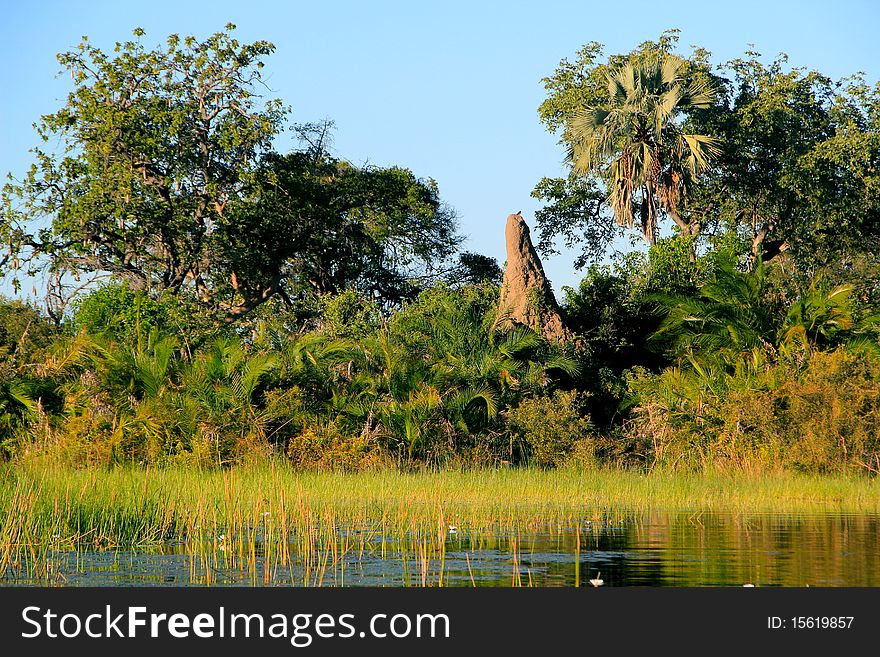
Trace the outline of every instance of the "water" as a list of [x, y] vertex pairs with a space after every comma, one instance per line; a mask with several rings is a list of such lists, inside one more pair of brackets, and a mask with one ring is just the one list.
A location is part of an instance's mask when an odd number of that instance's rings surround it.
[[689, 511], [604, 515], [573, 523], [571, 527], [517, 529], [509, 528], [491, 532], [472, 532], [464, 525], [429, 550], [419, 541], [383, 541], [374, 531], [366, 541], [352, 549], [354, 529], [347, 536], [348, 549], [324, 549], [313, 556], [310, 568], [296, 559], [284, 567], [265, 556], [264, 546], [256, 545], [250, 567], [224, 567], [222, 542], [208, 554], [180, 542], [151, 552], [109, 551], [51, 552], [49, 574], [41, 579], [31, 579], [22, 571], [7, 574], [2, 583], [15, 585], [50, 584], [73, 586], [213, 585], [429, 586], [586, 586], [600, 574], [605, 586], [767, 586], [809, 586], [832, 587], [880, 586], [880, 516], [863, 514], [802, 514], [730, 515]]

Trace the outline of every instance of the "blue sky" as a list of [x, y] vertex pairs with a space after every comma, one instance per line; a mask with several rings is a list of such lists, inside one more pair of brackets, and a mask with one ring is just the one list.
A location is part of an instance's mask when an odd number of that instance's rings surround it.
[[[336, 122], [335, 153], [358, 164], [401, 165], [438, 182], [443, 199], [457, 211], [467, 248], [505, 260], [503, 228], [506, 215], [521, 209], [531, 226], [538, 204], [529, 194], [541, 176], [561, 174], [562, 150], [538, 122], [536, 109], [545, 96], [541, 80], [588, 41], [603, 42], [607, 53], [624, 52], [672, 27], [681, 30], [680, 46], [686, 53], [692, 43], [709, 49], [716, 64], [740, 56], [751, 44], [769, 60], [780, 51], [789, 54], [791, 65], [815, 68], [835, 79], [861, 70], [872, 83], [880, 78], [880, 47], [875, 30], [880, 23], [880, 3], [868, 1], [711, 3], [707, 2], [497, 2], [289, 1], [152, 1], [148, 3], [35, 0], [5, 4], [0, 29], [0, 172], [21, 175], [31, 161], [27, 150], [37, 142], [31, 124], [63, 104], [70, 80], [58, 76], [56, 53], [74, 47], [85, 34], [97, 46], [108, 49], [138, 26], [146, 29], [145, 44], [158, 45], [171, 33], [204, 37], [233, 21], [240, 41], [268, 40], [277, 45], [264, 70], [273, 93], [293, 108], [291, 121], [303, 122], [329, 118]], [[581, 274], [573, 269], [571, 253], [544, 260], [546, 270], [555, 287], [577, 284]], [[283, 151], [294, 145], [285, 134], [275, 144]]]

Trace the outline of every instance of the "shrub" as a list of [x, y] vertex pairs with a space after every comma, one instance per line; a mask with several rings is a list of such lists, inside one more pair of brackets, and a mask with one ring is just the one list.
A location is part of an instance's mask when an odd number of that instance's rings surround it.
[[668, 293], [693, 293], [706, 276], [708, 264], [705, 259], [695, 257], [695, 238], [691, 236], [677, 235], [669, 238], [659, 240], [649, 251], [650, 273], [650, 286], [653, 290]]
[[382, 455], [370, 437], [365, 435], [353, 436], [346, 435], [333, 423], [325, 425], [308, 428], [289, 440], [286, 452], [292, 463], [299, 468], [308, 469], [355, 471], [366, 469], [381, 464]]
[[[94, 336], [102, 336], [116, 342], [132, 344], [156, 331], [180, 338], [183, 347], [190, 351], [222, 334], [231, 332], [230, 327], [219, 328], [216, 318], [201, 309], [196, 299], [188, 293], [173, 295], [167, 294], [157, 299], [142, 291], [132, 289], [123, 283], [111, 283], [95, 290], [73, 303], [73, 315], [67, 327], [73, 333], [85, 331]], [[240, 331], [245, 328], [243, 323], [234, 328]]]
[[117, 340], [123, 340], [139, 334], [148, 334], [151, 329], [164, 327], [168, 320], [167, 309], [144, 292], [132, 290], [125, 285], [116, 283], [95, 290], [78, 302], [74, 310], [73, 325], [74, 331], [85, 330], [92, 334], [104, 333]]
[[337, 295], [326, 295], [321, 298], [320, 330], [322, 334], [332, 339], [345, 338], [360, 340], [373, 333], [382, 325], [382, 320], [380, 308], [374, 299], [360, 294], [353, 290], [347, 290]]
[[577, 449], [579, 460], [583, 461], [586, 454], [592, 454], [590, 434], [590, 421], [579, 413], [579, 397], [577, 391], [567, 392], [557, 390], [550, 396], [532, 398], [523, 400], [518, 407], [509, 412], [509, 429], [521, 438], [527, 446], [531, 462], [541, 467], [554, 467], [560, 465]]
[[0, 295], [0, 361], [7, 360], [22, 362], [27, 361], [52, 342], [55, 332], [53, 326], [35, 309], [29, 305], [18, 300], [8, 300]]
[[744, 363], [733, 372], [691, 371], [671, 368], [658, 375], [643, 374], [631, 384], [639, 401], [631, 431], [648, 443], [654, 463], [669, 468], [724, 469], [758, 472], [785, 469], [817, 473], [845, 473], [859, 471], [880, 474], [880, 362], [868, 353], [853, 354], [842, 347], [830, 352], [813, 351], [796, 363], [758, 361], [748, 366]]

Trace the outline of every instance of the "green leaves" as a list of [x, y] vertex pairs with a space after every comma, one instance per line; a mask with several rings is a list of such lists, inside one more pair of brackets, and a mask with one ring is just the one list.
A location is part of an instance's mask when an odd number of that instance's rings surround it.
[[854, 289], [851, 284], [838, 285], [832, 288], [824, 281], [815, 280], [804, 294], [792, 304], [786, 317], [785, 324], [780, 330], [780, 344], [784, 347], [818, 348], [827, 349], [837, 344], [839, 336], [845, 335], [856, 326], [850, 297]]
[[352, 434], [374, 434], [384, 447], [401, 450], [409, 458], [424, 458], [438, 449], [455, 449], [500, 427], [501, 413], [526, 396], [542, 393], [552, 386], [553, 374], [576, 373], [578, 365], [529, 329], [498, 330], [495, 324], [497, 289], [485, 286], [455, 289], [435, 286], [394, 314], [386, 324], [349, 338], [337, 339], [335, 326], [296, 338], [290, 346], [282, 375], [287, 383], [299, 386], [310, 401], [306, 426], [335, 426]]
[[542, 180], [532, 194], [548, 205], [537, 213], [543, 252], [553, 253], [553, 240], [562, 236], [568, 246], [581, 246], [578, 268], [603, 256], [616, 232], [608, 225], [612, 217], [622, 228], [640, 227], [643, 238], [653, 244], [664, 219], [671, 219], [684, 235], [712, 234], [727, 230], [751, 244], [751, 259], [771, 260], [784, 251], [806, 280], [822, 269], [847, 270], [852, 252], [868, 258], [880, 245], [880, 142], [877, 137], [880, 120], [880, 85], [869, 86], [860, 75], [836, 81], [816, 71], [790, 67], [784, 54], [767, 64], [753, 51], [714, 70], [705, 50], [697, 49], [686, 59], [673, 53], [678, 34], [670, 32], [627, 53], [604, 57], [601, 44], [587, 44], [572, 63], [563, 59], [553, 76], [544, 79], [548, 96], [539, 109], [540, 119], [565, 147], [571, 171], [566, 179]]
[[682, 127], [687, 117], [713, 106], [717, 99], [716, 86], [700, 53], [687, 61], [671, 52], [678, 38], [675, 30], [663, 34], [657, 43], [647, 42], [625, 55], [614, 55], [601, 62], [602, 46], [594, 42], [582, 48], [574, 65], [564, 59], [554, 75], [544, 80], [549, 96], [538, 110], [541, 119], [553, 133], [562, 130], [561, 138], [571, 170], [567, 180], [542, 180], [531, 194], [551, 204], [537, 213], [543, 251], [553, 253], [553, 239], [561, 235], [569, 246], [581, 245], [584, 251], [575, 263], [579, 267], [603, 255], [615, 233], [614, 224], [627, 229], [638, 225], [643, 238], [651, 245], [656, 241], [662, 217], [670, 217], [685, 234], [697, 234], [701, 226], [685, 210], [699, 176], [704, 175], [720, 152], [718, 140], [710, 134], [691, 134]]
[[714, 100], [714, 92], [706, 83], [687, 80], [684, 76], [686, 63], [678, 57], [658, 54], [611, 69], [606, 73], [608, 85], [607, 100], [601, 105], [586, 108], [571, 117], [566, 133], [570, 141], [569, 160], [576, 175], [600, 174], [607, 184], [608, 200], [618, 224], [629, 227], [640, 220], [643, 236], [652, 245], [656, 240], [658, 213], [661, 208], [677, 219], [679, 206], [683, 203], [688, 188], [694, 184], [698, 175], [707, 169], [711, 158], [719, 152], [717, 139], [703, 135], [690, 135], [682, 132], [676, 121], [677, 116], [685, 112], [706, 107]]
[[311, 294], [336, 294], [348, 289], [372, 294], [387, 308], [415, 294], [421, 282], [436, 280], [460, 243], [453, 210], [441, 202], [435, 180], [418, 178], [406, 167], [357, 167], [328, 153], [331, 122], [294, 126], [305, 147], [282, 157], [270, 149], [287, 112], [279, 100], [263, 98], [262, 60], [275, 50], [267, 40], [241, 44], [228, 28], [203, 40], [171, 34], [164, 45], [151, 50], [142, 43], [143, 30], [135, 30], [136, 40], [117, 43], [109, 54], [84, 41], [74, 50], [59, 55], [60, 64], [72, 75], [74, 86], [63, 108], [42, 118], [38, 128], [45, 150], [35, 150], [35, 163], [25, 180], [5, 186], [0, 199], [0, 235], [9, 253], [0, 257], [0, 276], [24, 269], [30, 274], [47, 272], [58, 298], [54, 315], [58, 323], [71, 296], [65, 282], [82, 275], [113, 278], [155, 299], [164, 294], [193, 298], [212, 315], [234, 322], [275, 296], [289, 304]]
[[700, 201], [710, 209], [709, 219], [752, 239], [752, 257], [775, 258], [782, 244], [806, 280], [820, 269], [848, 259], [853, 252], [869, 251], [877, 238], [878, 195], [870, 192], [878, 178], [865, 164], [880, 155], [870, 117], [876, 114], [879, 96], [856, 78], [836, 82], [816, 71], [788, 67], [784, 56], [765, 64], [757, 53], [747, 53], [747, 57], [730, 61], [725, 67], [732, 75], [727, 85], [732, 91], [729, 102], [704, 114], [690, 117], [693, 128], [723, 137], [723, 152]]
[[825, 351], [867, 339], [876, 341], [878, 324], [872, 315], [858, 317], [851, 297], [855, 287], [850, 284], [831, 285], [821, 277], [815, 278], [807, 288], [790, 299], [780, 298], [764, 265], [759, 262], [751, 272], [738, 271], [732, 263], [721, 260], [717, 262], [707, 281], [692, 295], [654, 295], [666, 312], [662, 325], [652, 339], [658, 344], [665, 344], [674, 356], [685, 359], [693, 369], [730, 370], [752, 362], [754, 366], [762, 366], [782, 358], [801, 359], [811, 351]]
[[754, 348], [773, 347], [777, 325], [773, 310], [766, 302], [766, 282], [763, 267], [751, 272], [741, 272], [730, 262], [720, 262], [706, 283], [701, 286], [693, 296], [671, 296], [659, 295], [654, 297], [666, 306], [667, 314], [654, 339], [670, 340], [677, 355], [694, 354], [699, 361], [711, 360], [734, 361]]
[[414, 294], [414, 280], [432, 273], [452, 255], [459, 243], [454, 213], [441, 202], [435, 181], [416, 178], [410, 170], [399, 167], [358, 167], [330, 155], [324, 146], [332, 125], [328, 123], [298, 127], [306, 147], [285, 155], [267, 154], [239, 204], [230, 206], [219, 220], [211, 241], [232, 284], [230, 289], [222, 279], [213, 282], [232, 315], [246, 310], [266, 294], [281, 292], [291, 299], [310, 291], [322, 295], [342, 293], [346, 288], [373, 295], [384, 306], [395, 304]]
[[[176, 294], [187, 285], [202, 291], [215, 270], [209, 236], [226, 203], [237, 196], [278, 129], [285, 111], [277, 100], [264, 101], [257, 92], [262, 79], [257, 64], [274, 49], [268, 41], [242, 45], [227, 32], [214, 34], [203, 42], [171, 36], [166, 47], [148, 51], [139, 40], [145, 32], [137, 29], [138, 40], [118, 44], [111, 56], [84, 41], [75, 50], [59, 55], [60, 64], [73, 76], [74, 87], [60, 111], [43, 117], [37, 131], [46, 143], [61, 142], [58, 152], [36, 152], [37, 162], [22, 184], [7, 186], [3, 193], [11, 230], [10, 250], [33, 267], [47, 268], [57, 277], [106, 271], [156, 294], [166, 290]], [[49, 228], [34, 235], [34, 219], [49, 219]]]

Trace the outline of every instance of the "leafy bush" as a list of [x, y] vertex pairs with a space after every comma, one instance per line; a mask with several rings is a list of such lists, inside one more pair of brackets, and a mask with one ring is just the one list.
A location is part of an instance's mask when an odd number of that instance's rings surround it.
[[841, 347], [831, 352], [811, 351], [805, 361], [770, 362], [757, 356], [751, 361], [744, 361], [732, 372], [705, 368], [669, 368], [659, 375], [645, 374], [633, 381], [633, 389], [639, 400], [630, 433], [641, 436], [655, 464], [669, 468], [730, 469], [759, 472], [784, 469], [818, 473], [848, 473], [858, 471], [880, 474], [880, 361], [868, 352], [852, 353]]
[[279, 406], [268, 402], [267, 389], [275, 385], [279, 363], [277, 355], [244, 345], [232, 338], [218, 339], [192, 354], [181, 349], [178, 337], [153, 330], [133, 343], [112, 341], [82, 333], [60, 340], [39, 369], [42, 378], [53, 381], [54, 392], [62, 401], [50, 423], [48, 448], [60, 451], [69, 462], [107, 465], [120, 462], [159, 463], [175, 461], [205, 465], [221, 465], [268, 455], [272, 450], [271, 437]]
[[383, 462], [383, 457], [375, 442], [367, 435], [350, 436], [341, 431], [337, 425], [331, 424], [307, 428], [289, 440], [286, 452], [292, 463], [299, 468], [308, 469], [356, 471], [375, 467]]
[[590, 391], [590, 396], [585, 400], [591, 419], [597, 426], [606, 428], [619, 418], [619, 409], [626, 393], [625, 374], [629, 368], [640, 365], [658, 369], [667, 363], [662, 354], [651, 351], [646, 347], [649, 336], [656, 330], [660, 321], [647, 297], [649, 270], [647, 261], [634, 255], [617, 263], [613, 267], [592, 265], [576, 290], [565, 286], [563, 308], [568, 324], [578, 336], [583, 367], [580, 376], [572, 384], [579, 389]]
[[167, 309], [144, 292], [133, 290], [125, 285], [116, 283], [105, 286], [94, 291], [77, 303], [74, 312], [72, 327], [74, 331], [85, 330], [92, 334], [106, 334], [116, 340], [124, 340], [140, 334], [145, 335], [155, 328], [164, 328], [168, 322]]
[[705, 278], [709, 262], [704, 259], [695, 257], [695, 238], [691, 236], [678, 235], [660, 240], [649, 249], [649, 285], [652, 290], [667, 293], [693, 293]]
[[0, 362], [7, 359], [25, 362], [51, 343], [56, 333], [55, 329], [34, 307], [17, 300], [8, 300], [0, 295]]
[[532, 463], [542, 467], [555, 467], [566, 461], [577, 448], [580, 462], [593, 453], [590, 441], [590, 421], [579, 413], [578, 393], [557, 390], [550, 396], [532, 398], [523, 400], [517, 408], [511, 410], [509, 414], [509, 428], [525, 442], [530, 453]]
[[321, 333], [331, 338], [343, 338], [360, 339], [376, 331], [382, 324], [381, 312], [376, 301], [351, 289], [337, 295], [325, 295], [320, 300], [320, 329]]
[[20, 440], [26, 433], [30, 423], [41, 417], [43, 409], [38, 400], [43, 387], [34, 375], [33, 361], [38, 359], [56, 336], [55, 328], [34, 308], [20, 301], [6, 299], [0, 296], [0, 459], [13, 455]]
[[180, 338], [182, 348], [191, 350], [222, 335], [232, 333], [232, 326], [221, 330], [215, 318], [201, 310], [196, 300], [187, 294], [167, 295], [157, 299], [142, 291], [132, 289], [123, 283], [112, 283], [94, 290], [73, 305], [73, 315], [68, 327], [70, 332], [86, 331], [90, 334], [121, 343], [133, 344], [149, 335], [154, 330]]

